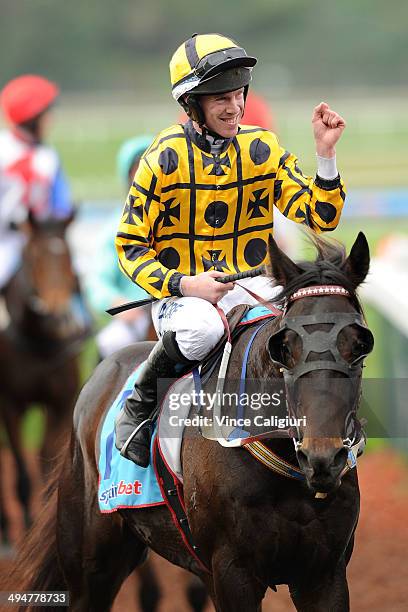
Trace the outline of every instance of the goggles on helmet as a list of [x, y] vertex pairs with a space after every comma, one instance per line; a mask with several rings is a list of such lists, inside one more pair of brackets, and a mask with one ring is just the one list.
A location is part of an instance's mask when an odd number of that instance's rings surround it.
[[235, 66], [251, 67], [255, 64], [254, 59], [247, 56], [245, 50], [239, 47], [235, 47], [212, 53], [203, 57], [196, 65], [193, 69], [195, 75], [201, 79], [210, 77], [227, 68], [231, 68]]

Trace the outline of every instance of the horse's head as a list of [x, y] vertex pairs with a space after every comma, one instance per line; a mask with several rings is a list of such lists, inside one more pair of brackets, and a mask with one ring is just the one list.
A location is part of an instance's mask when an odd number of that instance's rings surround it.
[[330, 492], [339, 486], [350, 448], [363, 436], [356, 412], [359, 404], [363, 359], [373, 349], [373, 337], [366, 325], [356, 293], [357, 288], [364, 280], [369, 270], [369, 248], [364, 234], [360, 232], [348, 256], [340, 245], [317, 238], [313, 239], [318, 251], [317, 261], [295, 263], [279, 249], [274, 240], [270, 239], [270, 253], [273, 277], [284, 287], [278, 299], [284, 299], [286, 304], [279, 328], [269, 339], [269, 351], [275, 366], [285, 381], [287, 403], [290, 416], [300, 419], [295, 445], [299, 464], [311, 489], [315, 491]]
[[23, 253], [21, 268], [15, 279], [11, 294], [8, 299], [8, 305], [12, 319], [16, 322], [23, 323], [30, 335], [38, 336], [43, 335], [50, 339], [59, 340], [75, 335], [77, 325], [73, 310], [73, 297], [77, 290], [77, 279], [73, 269], [70, 251], [66, 238], [66, 230], [72, 218], [64, 220], [53, 220], [38, 222], [31, 219], [28, 225], [27, 240]]

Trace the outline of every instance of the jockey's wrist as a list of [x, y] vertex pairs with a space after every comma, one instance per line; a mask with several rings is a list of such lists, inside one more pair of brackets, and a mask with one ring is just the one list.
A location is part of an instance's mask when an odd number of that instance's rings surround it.
[[190, 297], [195, 296], [196, 284], [197, 277], [195, 276], [184, 275], [180, 281], [180, 292], [183, 297]]
[[184, 295], [181, 284], [182, 279], [186, 277], [186, 276], [178, 272], [175, 272], [170, 278], [168, 284], [168, 288], [170, 295], [179, 297], [183, 297]]
[[323, 157], [316, 153], [317, 161], [317, 174], [321, 179], [326, 180], [333, 180], [338, 176], [338, 172], [336, 162], [336, 156], [331, 157], [327, 158], [328, 157]]
[[337, 188], [341, 185], [340, 175], [338, 174], [335, 178], [330, 180], [324, 179], [317, 175], [316, 176], [314, 180], [315, 185], [320, 188], [327, 191], [330, 191]]

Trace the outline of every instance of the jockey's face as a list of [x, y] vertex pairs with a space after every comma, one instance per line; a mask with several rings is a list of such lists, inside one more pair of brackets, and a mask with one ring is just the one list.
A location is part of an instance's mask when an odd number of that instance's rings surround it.
[[200, 96], [200, 103], [204, 114], [206, 127], [210, 130], [225, 138], [231, 138], [237, 135], [239, 123], [243, 115], [245, 103], [244, 98], [244, 87], [227, 93]]

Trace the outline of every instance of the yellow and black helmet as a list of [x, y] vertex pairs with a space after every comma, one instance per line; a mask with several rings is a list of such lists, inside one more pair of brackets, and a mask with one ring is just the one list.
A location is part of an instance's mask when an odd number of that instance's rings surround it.
[[200, 106], [195, 98], [196, 95], [223, 93], [236, 90], [244, 87], [246, 96], [251, 78], [251, 69], [258, 62], [256, 58], [248, 56], [245, 50], [237, 45], [233, 40], [219, 34], [195, 34], [177, 48], [170, 62], [170, 73], [173, 97], [181, 104], [191, 118], [201, 123], [203, 118], [200, 110]]

